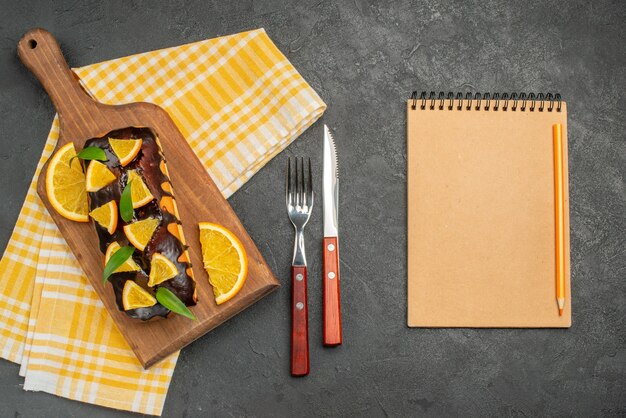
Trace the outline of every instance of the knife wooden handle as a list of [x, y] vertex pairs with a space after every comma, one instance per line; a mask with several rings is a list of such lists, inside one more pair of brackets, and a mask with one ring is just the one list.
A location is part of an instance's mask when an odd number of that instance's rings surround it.
[[292, 331], [291, 374], [294, 376], [306, 376], [309, 372], [309, 351], [308, 328], [308, 317], [307, 286], [306, 282], [307, 276], [307, 268], [303, 266], [292, 266]]
[[339, 266], [338, 241], [337, 237], [324, 237], [323, 242], [323, 323], [323, 343], [327, 346], [336, 346], [342, 344], [341, 309], [340, 300], [340, 281]]

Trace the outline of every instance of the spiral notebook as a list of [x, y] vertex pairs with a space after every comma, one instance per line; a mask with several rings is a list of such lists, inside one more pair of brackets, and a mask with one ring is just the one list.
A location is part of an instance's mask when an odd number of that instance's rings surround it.
[[[569, 207], [567, 181], [567, 108], [559, 95], [421, 93], [414, 92], [407, 104], [408, 216], [408, 326], [425, 327], [568, 328], [571, 324], [570, 262], [569, 257]], [[554, 157], [552, 127], [560, 122], [563, 128], [565, 235], [565, 270], [566, 297], [563, 315], [559, 316], [556, 299], [555, 208]]]

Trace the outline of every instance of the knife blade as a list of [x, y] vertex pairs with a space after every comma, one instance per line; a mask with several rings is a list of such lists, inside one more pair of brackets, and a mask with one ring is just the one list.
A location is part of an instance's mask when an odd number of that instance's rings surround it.
[[323, 342], [325, 346], [336, 346], [342, 344], [339, 259], [338, 232], [338, 161], [334, 139], [328, 127], [324, 124], [323, 165], [323, 200], [324, 222], [323, 255], [323, 319], [324, 323]]

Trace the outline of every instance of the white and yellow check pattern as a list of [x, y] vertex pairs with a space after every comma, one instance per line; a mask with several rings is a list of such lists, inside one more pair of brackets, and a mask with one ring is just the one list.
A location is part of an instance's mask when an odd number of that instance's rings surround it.
[[[228, 197], [303, 131], [320, 117], [325, 109], [325, 104], [269, 39], [263, 29], [122, 58], [75, 69], [85, 88], [98, 100], [112, 104], [145, 101], [156, 103], [168, 111], [224, 195]], [[44, 391], [69, 398], [115, 408], [156, 415], [161, 413], [178, 354], [173, 355], [147, 371], [143, 370], [105, 310], [36, 193], [35, 184], [41, 167], [53, 151], [58, 135], [58, 123], [55, 119], [34, 177], [13, 232], [0, 263], [0, 356], [21, 365], [20, 374], [25, 376], [24, 389]]]

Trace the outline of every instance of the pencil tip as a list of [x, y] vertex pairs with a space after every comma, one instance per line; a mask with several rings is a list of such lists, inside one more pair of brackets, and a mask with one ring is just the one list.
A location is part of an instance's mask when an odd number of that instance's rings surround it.
[[563, 308], [559, 308], [559, 316], [562, 316], [563, 314]]

